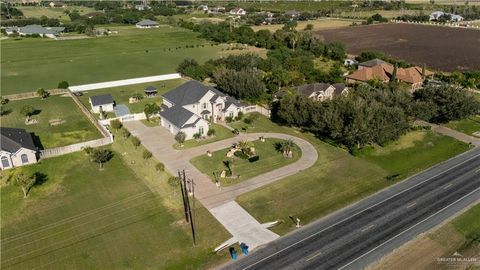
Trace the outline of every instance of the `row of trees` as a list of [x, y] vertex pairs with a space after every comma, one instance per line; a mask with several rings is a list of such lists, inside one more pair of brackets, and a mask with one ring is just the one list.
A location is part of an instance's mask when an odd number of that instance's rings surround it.
[[381, 145], [397, 139], [409, 129], [411, 120], [420, 119], [440, 123], [461, 119], [480, 112], [480, 103], [473, 98], [471, 94], [461, 89], [445, 85], [438, 87], [427, 87], [418, 91], [412, 96], [405, 91], [401, 91], [396, 85], [386, 85], [375, 88], [367, 85], [360, 85], [347, 96], [324, 102], [315, 102], [301, 95], [287, 95], [273, 105], [272, 120], [288, 125], [300, 127], [312, 132], [318, 136], [346, 146], [352, 150], [361, 148], [369, 144], [377, 144]]
[[[341, 67], [346, 54], [344, 45], [340, 43], [324, 43], [310, 31], [297, 32], [296, 27], [296, 21], [288, 23], [281, 29], [272, 34], [269, 30], [261, 30], [255, 33], [248, 25], [230, 29], [227, 24], [217, 24], [205, 23], [198, 25], [187, 23], [186, 26], [200, 32], [202, 36], [213, 41], [224, 42], [234, 41], [268, 49], [267, 58], [263, 59], [256, 55], [248, 54], [227, 57], [208, 61], [202, 65], [191, 59], [185, 59], [179, 66], [177, 71], [185, 75], [198, 80], [209, 78], [215, 83], [220, 90], [238, 98], [256, 102], [268, 100], [269, 96], [285, 86], [296, 86], [317, 81], [334, 83], [343, 81]], [[322, 71], [315, 68], [314, 59], [320, 57], [337, 62], [329, 71]]]

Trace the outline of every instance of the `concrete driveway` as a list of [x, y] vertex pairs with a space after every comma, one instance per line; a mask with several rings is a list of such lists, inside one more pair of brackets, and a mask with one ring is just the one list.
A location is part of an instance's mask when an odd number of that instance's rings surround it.
[[[175, 176], [179, 170], [185, 170], [188, 178], [193, 178], [195, 183], [195, 196], [217, 219], [233, 236], [235, 242], [245, 242], [252, 249], [275, 239], [279, 237], [257, 221], [235, 202], [235, 198], [242, 194], [274, 182], [308, 168], [316, 162], [318, 155], [314, 147], [307, 141], [294, 136], [277, 133], [259, 133], [241, 134], [235, 137], [188, 149], [178, 150], [171, 148], [176, 142], [173, 135], [166, 129], [162, 127], [147, 127], [138, 121], [130, 121], [123, 124], [134, 135], [139, 138], [144, 146], [160, 161], [164, 163], [167, 170]], [[208, 150], [212, 152], [226, 148], [241, 140], [253, 141], [262, 136], [268, 138], [291, 139], [302, 151], [302, 157], [296, 162], [275, 170], [257, 176], [238, 184], [223, 188], [218, 188], [209, 177], [201, 172], [189, 162], [193, 157], [205, 154]]]

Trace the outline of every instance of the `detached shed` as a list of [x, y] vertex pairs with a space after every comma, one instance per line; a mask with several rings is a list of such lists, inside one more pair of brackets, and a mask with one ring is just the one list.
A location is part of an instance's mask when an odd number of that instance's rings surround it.
[[89, 102], [94, 113], [100, 113], [100, 111], [102, 111], [109, 112], [114, 111], [114, 102], [113, 97], [109, 94], [105, 94], [103, 95], [92, 96], [89, 98]]
[[157, 88], [156, 88], [152, 86], [149, 86], [144, 89], [144, 91], [146, 96], [149, 97], [155, 97], [157, 94]]

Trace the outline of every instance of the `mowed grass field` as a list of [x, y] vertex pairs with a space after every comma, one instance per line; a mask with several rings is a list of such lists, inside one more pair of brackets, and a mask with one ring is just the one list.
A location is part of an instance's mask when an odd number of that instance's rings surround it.
[[92, 12], [95, 12], [95, 9], [87, 7], [81, 6], [67, 6], [66, 8], [60, 7], [53, 8], [49, 7], [29, 6], [17, 6], [17, 8], [22, 11], [25, 17], [30, 18], [39, 18], [42, 16], [46, 16], [49, 18], [54, 18], [58, 19], [62, 21], [71, 21], [68, 15], [64, 13], [67, 10], [71, 11], [76, 10], [82, 15]]
[[195, 211], [197, 228], [197, 247], [192, 246], [189, 224], [185, 223], [180, 193], [167, 184], [168, 173], [154, 171], [154, 160], [143, 161], [141, 154], [143, 149], [133, 150], [132, 144], [127, 141], [118, 141], [113, 144], [114, 156], [106, 165], [104, 170], [99, 170], [98, 164], [91, 162], [86, 154], [81, 152], [44, 160], [37, 164], [16, 169], [30, 173], [38, 172], [44, 175], [44, 182], [33, 187], [27, 199], [23, 199], [23, 195], [19, 187], [7, 182], [8, 176], [3, 173], [1, 191], [1, 247], [2, 251], [1, 262], [3, 269], [202, 269], [227, 259], [227, 253], [213, 254], [213, 248], [230, 237], [220, 224], [197, 202]]
[[166, 26], [155, 29], [138, 29], [133, 26], [124, 26], [120, 27], [107, 27], [111, 30], [119, 33], [105, 37], [75, 40], [60, 40], [28, 38], [18, 40], [10, 38], [1, 41], [2, 66], [1, 81], [2, 95], [34, 91], [41, 87], [48, 89], [56, 87], [59, 81], [66, 80], [72, 85], [100, 82], [163, 74], [175, 72], [178, 65], [184, 58], [194, 58], [200, 62], [219, 56], [218, 52], [227, 45], [213, 46], [204, 39], [197, 38], [197, 34], [185, 29]]
[[[445, 125], [448, 127], [466, 134], [471, 136], [480, 137], [480, 116], [474, 116], [466, 119], [461, 120], [457, 121], [452, 121]], [[477, 132], [479, 132], [475, 135], [473, 134]]]
[[[131, 113], [139, 113], [143, 112], [146, 104], [155, 103], [162, 105], [162, 99], [161, 95], [186, 82], [184, 79], [175, 79], [173, 80], [169, 80], [142, 84], [138, 84], [126, 86], [109, 88], [88, 91], [82, 92], [82, 96], [79, 97], [80, 101], [89, 109], [91, 108], [89, 101], [89, 97], [99, 95], [107, 94], [111, 94], [117, 106], [121, 104], [126, 105], [129, 109]], [[157, 96], [153, 97], [146, 97], [144, 90], [147, 86], [152, 86], [157, 88]], [[129, 103], [129, 98], [136, 94], [139, 94], [143, 96], [143, 99], [136, 103]]]
[[[277, 233], [284, 234], [296, 227], [289, 219], [289, 215], [298, 216], [305, 224], [328, 214], [360, 199], [417, 172], [465, 151], [469, 149], [468, 145], [449, 138], [426, 131], [422, 131], [425, 135], [408, 136], [400, 140], [400, 145], [393, 144], [381, 149], [377, 149], [367, 156], [361, 157], [354, 157], [346, 151], [334, 146], [327, 144], [308, 133], [303, 133], [298, 130], [277, 125], [264, 117], [259, 117], [252, 127], [247, 128], [248, 132], [279, 132], [293, 135], [307, 140], [314, 145], [318, 153], [318, 159], [314, 166], [297, 174], [283, 179], [275, 183], [240, 196], [236, 199], [245, 209], [261, 222], [280, 219], [285, 222], [271, 229]], [[231, 125], [239, 129], [247, 125], [241, 122], [237, 122]]]
[[227, 158], [226, 155], [230, 148], [223, 149], [212, 153], [212, 158], [205, 155], [194, 157], [190, 162], [202, 172], [210, 177], [214, 182], [213, 172], [220, 174], [222, 170], [227, 170], [223, 162], [227, 160], [231, 162], [230, 166], [234, 176], [239, 176], [239, 178], [219, 178], [219, 180], [223, 186], [235, 184], [249, 179], [253, 177], [276, 169], [295, 162], [301, 157], [301, 150], [296, 146], [292, 149], [293, 153], [293, 158], [285, 158], [282, 153], [276, 149], [276, 144], [284, 142], [284, 140], [278, 139], [271, 139], [269, 138], [262, 142], [258, 140], [252, 142], [257, 154], [260, 158], [257, 162], [251, 162], [237, 157]]
[[[37, 98], [13, 101], [11, 101], [3, 107], [9, 113], [0, 117], [2, 126], [6, 127], [23, 128], [37, 136], [34, 140], [39, 147], [48, 148], [63, 146], [85, 141], [101, 138], [101, 134], [92, 123], [88, 120], [69, 96], [51, 96], [45, 99]], [[37, 112], [31, 117], [39, 122], [37, 124], [25, 125], [25, 116], [21, 114], [22, 107], [27, 105], [32, 106]], [[66, 122], [58, 125], [50, 125], [50, 120], [55, 120], [55, 118]]]
[[[330, 29], [345, 27], [352, 25], [353, 21], [359, 23], [360, 21], [349, 20], [333, 19], [317, 19], [319, 20], [305, 21], [298, 21], [296, 29], [300, 31], [305, 29], [305, 27], [309, 24], [313, 25], [313, 30], [317, 30]], [[270, 32], [274, 32], [279, 29], [280, 29], [285, 25], [281, 24], [271, 24], [273, 25], [268, 25], [252, 26], [252, 29], [255, 31], [266, 29], [272, 31]]]

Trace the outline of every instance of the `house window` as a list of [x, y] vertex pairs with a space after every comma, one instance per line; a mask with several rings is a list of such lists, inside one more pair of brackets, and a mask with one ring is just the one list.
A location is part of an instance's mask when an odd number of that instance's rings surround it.
[[231, 111], [230, 113], [229, 111], [229, 116], [233, 118], [234, 117], [234, 113]]
[[199, 130], [199, 134], [203, 135], [204, 134], [204, 130], [203, 127], [200, 127]]
[[206, 109], [208, 104], [207, 103], [203, 103], [203, 109]]
[[1, 156], [2, 167], [3, 167], [5, 168], [10, 166], [9, 162], [7, 157], [3, 156], [2, 158]]
[[22, 154], [21, 157], [22, 164], [25, 164], [29, 162], [28, 160], [28, 156], [26, 154]]

